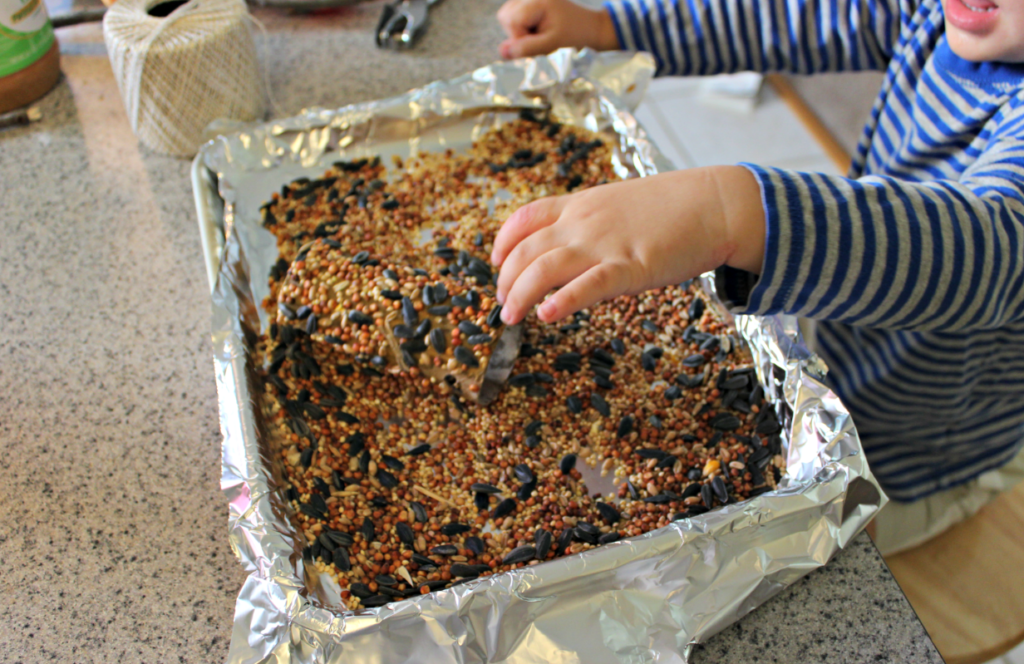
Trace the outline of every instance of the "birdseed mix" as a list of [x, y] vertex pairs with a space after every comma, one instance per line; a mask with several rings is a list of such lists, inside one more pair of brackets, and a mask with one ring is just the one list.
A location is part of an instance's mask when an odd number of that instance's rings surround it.
[[[319, 179], [302, 178], [285, 186], [262, 207], [263, 225], [276, 235], [280, 258], [269, 274], [270, 295], [263, 303], [273, 320], [257, 346], [266, 397], [262, 406], [286, 474], [286, 493], [306, 544], [301, 553], [310, 572], [329, 575], [339, 586], [346, 609], [372, 607], [614, 542], [774, 489], [783, 466], [779, 424], [756, 379], [748, 352], [694, 284], [687, 283], [603, 303], [560, 323], [546, 324], [529, 315], [513, 373], [497, 400], [484, 408], [465, 397], [478, 387], [492, 349], [504, 329], [493, 291], [498, 276], [487, 261], [497, 230], [513, 211], [527, 202], [616, 180], [609, 146], [596, 135], [525, 111], [519, 118], [484, 133], [467, 153], [424, 154], [386, 167], [377, 159], [337, 163]], [[616, 493], [590, 493], [579, 472], [584, 464], [616, 479]]]

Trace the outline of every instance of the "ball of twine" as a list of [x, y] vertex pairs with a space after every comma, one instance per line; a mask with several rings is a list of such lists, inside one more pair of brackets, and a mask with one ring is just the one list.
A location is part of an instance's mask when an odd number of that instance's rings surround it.
[[133, 131], [144, 144], [157, 151], [174, 156], [193, 156], [201, 144], [204, 128], [213, 120], [221, 118], [249, 121], [262, 117], [265, 102], [260, 86], [259, 64], [249, 23], [250, 19], [244, 0], [189, 0], [162, 18], [148, 14], [162, 0], [118, 0], [106, 13], [103, 23], [104, 36], [112, 66]]

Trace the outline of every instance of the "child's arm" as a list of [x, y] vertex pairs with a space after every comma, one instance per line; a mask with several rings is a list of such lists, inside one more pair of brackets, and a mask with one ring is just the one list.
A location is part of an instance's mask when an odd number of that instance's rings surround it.
[[[657, 62], [659, 74], [675, 75], [714, 74], [741, 71], [786, 71], [798, 73], [884, 69], [898, 40], [903, 19], [912, 12], [914, 0], [613, 0], [605, 3], [605, 13], [585, 9], [568, 0], [508, 0], [498, 15], [510, 38], [500, 46], [503, 57], [517, 57], [546, 53], [563, 46], [588, 46], [600, 50], [619, 48], [652, 52]], [[614, 35], [616, 44], [610, 44], [609, 35]]]
[[[755, 166], [692, 169], [601, 187], [556, 199], [545, 199], [514, 213], [496, 239], [493, 260], [502, 265], [498, 288], [508, 322], [518, 320], [553, 288], [566, 285], [547, 300], [538, 313], [547, 322], [603, 299], [675, 283], [723, 265], [761, 274], [749, 291], [732, 297], [741, 314], [783, 313], [874, 328], [946, 331], [998, 327], [1024, 319], [1024, 140], [996, 132], [988, 147], [959, 181], [938, 180], [921, 183], [876, 176], [854, 179]], [[1024, 107], [1002, 122], [1010, 130], [1024, 120]]]

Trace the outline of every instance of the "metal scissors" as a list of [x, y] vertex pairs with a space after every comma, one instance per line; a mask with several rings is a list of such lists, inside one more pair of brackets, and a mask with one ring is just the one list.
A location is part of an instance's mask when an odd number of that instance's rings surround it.
[[386, 4], [382, 12], [375, 35], [377, 46], [383, 48], [403, 49], [411, 47], [425, 29], [428, 21], [429, 9], [441, 0], [396, 0]]

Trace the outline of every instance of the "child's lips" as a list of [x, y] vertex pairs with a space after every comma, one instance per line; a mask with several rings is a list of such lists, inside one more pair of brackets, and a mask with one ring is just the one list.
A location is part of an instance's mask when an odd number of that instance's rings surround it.
[[995, 27], [998, 16], [998, 4], [989, 0], [947, 0], [945, 10], [947, 21], [955, 27], [963, 31], [981, 35], [986, 33]]

